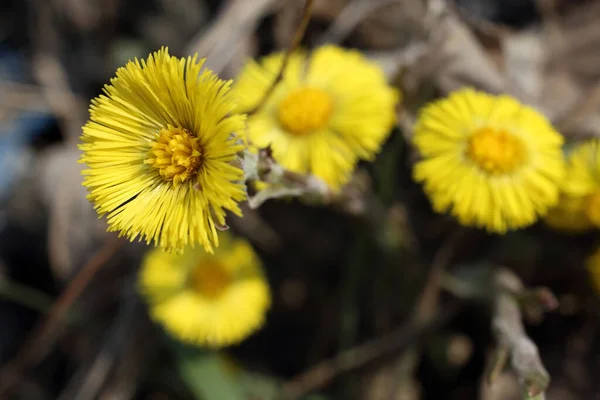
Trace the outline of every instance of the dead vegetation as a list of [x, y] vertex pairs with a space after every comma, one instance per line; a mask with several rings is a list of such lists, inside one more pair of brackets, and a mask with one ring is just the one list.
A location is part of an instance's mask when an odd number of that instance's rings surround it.
[[[534, 16], [516, 24], [485, 18], [464, 1], [426, 0], [316, 0], [301, 45], [309, 48], [328, 42], [358, 48], [378, 63], [403, 93], [399, 127], [374, 164], [361, 167], [343, 202], [313, 208], [294, 201], [269, 201], [259, 209], [245, 208], [245, 219], [231, 219], [232, 230], [249, 238], [264, 258], [275, 302], [265, 329], [240, 346], [226, 352], [236, 363], [235, 367], [174, 348], [150, 321], [132, 282], [146, 246], [119, 241], [98, 218], [84, 195], [76, 147], [90, 97], [95, 96], [119, 64], [167, 44], [177, 56], [197, 53], [208, 58], [207, 65], [223, 77], [234, 78], [247, 58], [286, 48], [294, 40], [304, 0], [153, 0], [63, 0], [12, 2], [1, 13], [0, 34], [10, 52], [23, 53], [26, 78], [0, 74], [0, 114], [3, 136], [31, 110], [51, 118], [43, 132], [41, 144], [27, 145], [27, 164], [3, 192], [1, 258], [0, 313], [0, 398], [47, 399], [185, 399], [208, 395], [201, 382], [212, 381], [207, 399], [465, 399], [506, 400], [523, 398], [524, 390], [549, 400], [592, 399], [598, 395], [598, 306], [581, 261], [597, 242], [597, 233], [574, 238], [553, 234], [540, 225], [499, 238], [459, 227], [453, 221], [433, 213], [418, 186], [410, 180], [410, 166], [415, 156], [407, 145], [418, 108], [430, 99], [468, 85], [494, 93], [508, 93], [544, 112], [570, 141], [600, 134], [600, 1], [537, 0]], [[239, 387], [238, 397], [218, 391], [229, 385]], [[376, 197], [383, 207], [374, 212], [368, 196]], [[34, 313], [27, 301], [40, 296]]]

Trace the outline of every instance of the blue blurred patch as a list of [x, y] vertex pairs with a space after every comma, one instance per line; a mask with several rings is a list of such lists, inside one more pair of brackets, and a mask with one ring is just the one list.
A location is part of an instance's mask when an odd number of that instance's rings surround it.
[[[10, 192], [11, 187], [26, 170], [33, 156], [31, 146], [32, 141], [56, 121], [49, 112], [42, 112], [34, 110], [19, 109], [3, 106], [3, 100], [9, 93], [0, 91], [0, 200], [4, 199]], [[30, 76], [27, 75], [28, 69], [26, 58], [20, 53], [8, 48], [0, 46], [0, 82], [5, 81], [16, 83], [30, 83]]]

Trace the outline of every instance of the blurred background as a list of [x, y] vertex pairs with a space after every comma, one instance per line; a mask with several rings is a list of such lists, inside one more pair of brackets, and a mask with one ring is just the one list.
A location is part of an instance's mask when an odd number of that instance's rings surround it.
[[[359, 176], [383, 207], [380, 212], [393, 222], [391, 231], [378, 232], [378, 226], [339, 210], [292, 201], [269, 201], [258, 210], [245, 209], [245, 219], [230, 219], [232, 231], [249, 239], [262, 259], [274, 300], [264, 328], [239, 345], [214, 353], [178, 344], [149, 320], [145, 304], [135, 292], [133, 283], [146, 246], [135, 242], [118, 245], [85, 197], [76, 148], [90, 101], [127, 60], [144, 56], [164, 45], [177, 57], [197, 53], [223, 78], [234, 78], [247, 59], [286, 49], [292, 39], [304, 4], [299, 0], [1, 0], [0, 6], [0, 383], [4, 399], [149, 399], [266, 400], [283, 398], [392, 400], [449, 399], [511, 400], [524, 398], [516, 376], [508, 368], [495, 372], [492, 387], [485, 382], [496, 343], [491, 327], [495, 309], [487, 299], [494, 267], [503, 266], [513, 272], [534, 297], [525, 322], [526, 332], [539, 348], [541, 359], [553, 380], [545, 398], [560, 400], [600, 398], [600, 341], [598, 300], [584, 261], [598, 246], [598, 232], [575, 236], [552, 232], [543, 223], [499, 237], [460, 227], [451, 218], [435, 214], [410, 172], [415, 155], [408, 145], [416, 109], [427, 100], [469, 85], [494, 93], [507, 92], [543, 111], [570, 139], [600, 136], [600, 1], [586, 0], [317, 0], [302, 45], [310, 48], [328, 42], [359, 49], [383, 68], [392, 83], [405, 94], [398, 125], [374, 163], [360, 166]], [[42, 325], [60, 293], [77, 282], [77, 272], [92, 265], [100, 269], [79, 298], [62, 298], [57, 307], [71, 308], [54, 323]]]

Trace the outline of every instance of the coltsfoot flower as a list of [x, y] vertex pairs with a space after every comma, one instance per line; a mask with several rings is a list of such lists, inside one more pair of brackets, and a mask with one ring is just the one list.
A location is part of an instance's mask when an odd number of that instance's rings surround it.
[[108, 214], [109, 231], [118, 231], [132, 240], [140, 238], [166, 249], [179, 251], [186, 246], [199, 243], [209, 252], [218, 244], [217, 227], [225, 225], [226, 210], [241, 214], [237, 203], [245, 198], [244, 173], [239, 166], [238, 153], [244, 148], [236, 135], [245, 129], [245, 115], [236, 112], [236, 105], [230, 93], [231, 82], [222, 81], [210, 70], [202, 69], [204, 59], [198, 61], [197, 56], [180, 59], [169, 55], [166, 47], [140, 61], [136, 60], [117, 70], [116, 75], [104, 89], [104, 94], [92, 100], [89, 120], [83, 128], [81, 162], [86, 164], [84, 184], [89, 190], [89, 197], [100, 215]]
[[200, 248], [186, 250], [181, 254], [168, 253], [155, 248], [145, 257], [139, 277], [139, 288], [149, 305], [151, 315], [154, 320], [163, 325], [168, 332], [187, 343], [216, 348], [239, 343], [262, 326], [271, 301], [269, 287], [262, 272], [260, 261], [249, 243], [242, 239], [232, 237], [225, 232], [221, 238], [221, 246], [212, 254], [207, 253]]
[[558, 205], [550, 209], [544, 220], [548, 226], [558, 231], [575, 234], [585, 232], [591, 230], [594, 226], [587, 214], [587, 202], [585, 197], [572, 197], [561, 193]]
[[433, 102], [422, 110], [416, 123], [413, 141], [423, 158], [414, 167], [414, 180], [421, 182], [436, 211], [441, 213], [449, 211], [462, 225], [482, 227], [491, 232], [500, 233], [530, 225], [557, 203], [559, 196], [559, 186], [564, 176], [564, 163], [561, 147], [563, 140], [543, 115], [531, 108], [506, 95], [495, 96], [469, 89], [463, 89], [453, 93], [447, 98]]
[[[248, 130], [251, 143], [260, 148], [271, 146], [274, 158], [285, 168], [298, 173], [311, 173], [322, 179], [335, 190], [348, 181], [358, 160], [372, 160], [391, 130], [395, 122], [395, 108], [400, 94], [389, 86], [381, 69], [358, 52], [328, 45], [318, 48], [309, 56], [302, 52], [297, 52], [291, 56], [282, 80], [259, 112], [248, 118]], [[239, 96], [241, 109], [248, 111], [256, 107], [275, 78], [283, 61], [284, 53], [275, 53], [260, 60], [249, 62], [241, 72], [234, 86], [234, 91]]]
[[600, 294], [600, 247], [598, 247], [592, 254], [587, 257], [585, 261], [585, 265], [590, 277], [592, 286], [596, 292], [596, 293]]
[[581, 232], [600, 227], [600, 142], [597, 138], [577, 144], [569, 153], [566, 171], [566, 177], [561, 187], [561, 197], [558, 205], [547, 216], [546, 221], [549, 225], [560, 230], [565, 230], [577, 232]]

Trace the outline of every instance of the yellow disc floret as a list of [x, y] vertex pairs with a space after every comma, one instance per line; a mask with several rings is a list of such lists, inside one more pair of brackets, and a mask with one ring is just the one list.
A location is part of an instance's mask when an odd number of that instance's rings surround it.
[[278, 112], [279, 121], [284, 128], [296, 135], [304, 135], [318, 130], [328, 125], [333, 109], [333, 101], [330, 95], [323, 90], [316, 88], [305, 87], [292, 92], [285, 97], [279, 105]]
[[190, 282], [192, 289], [200, 294], [204, 297], [210, 299], [217, 299], [224, 292], [231, 282], [232, 276], [225, 266], [213, 257], [213, 259], [209, 258], [203, 261], [197, 266], [190, 271]]
[[169, 127], [161, 130], [157, 139], [152, 145], [148, 159], [144, 162], [158, 169], [162, 178], [167, 181], [172, 181], [174, 185], [185, 182], [198, 172], [201, 162], [201, 149], [197, 138], [186, 129]]
[[467, 154], [480, 168], [494, 175], [512, 172], [522, 164], [524, 160], [524, 150], [522, 140], [505, 130], [486, 127], [478, 130], [473, 134], [468, 143]]

